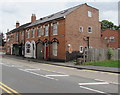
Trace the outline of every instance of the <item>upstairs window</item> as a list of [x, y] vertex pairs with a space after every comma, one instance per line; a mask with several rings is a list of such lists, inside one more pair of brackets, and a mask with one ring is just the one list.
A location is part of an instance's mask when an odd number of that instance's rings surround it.
[[90, 25], [88, 28], [88, 32], [91, 33], [92, 33], [92, 27]]
[[33, 29], [35, 28], [31, 29], [32, 34], [32, 38], [36, 37], [35, 36], [35, 29]]
[[58, 35], [58, 27], [57, 23], [54, 23], [53, 26], [53, 35]]
[[111, 42], [114, 42], [115, 41], [115, 37], [112, 36], [109, 38]]
[[16, 41], [18, 41], [18, 33], [16, 33]]
[[92, 17], [92, 12], [90, 11], [88, 11], [88, 17]]
[[45, 26], [45, 36], [48, 36], [49, 30], [49, 26]]
[[38, 36], [39, 38], [42, 34], [42, 28], [40, 27], [38, 27]]
[[30, 36], [30, 31], [28, 30], [26, 30], [27, 37], [29, 40]]
[[24, 32], [21, 33], [22, 37], [22, 40], [24, 40]]
[[83, 27], [81, 26], [80, 25], [79, 32], [83, 32]]

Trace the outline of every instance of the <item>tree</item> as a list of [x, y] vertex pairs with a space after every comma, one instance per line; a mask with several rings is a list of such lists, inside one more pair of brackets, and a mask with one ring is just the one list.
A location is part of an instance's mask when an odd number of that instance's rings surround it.
[[4, 46], [5, 44], [4, 34], [0, 32], [0, 46]]
[[103, 20], [102, 22], [101, 20], [101, 28], [102, 30], [109, 29], [120, 30], [120, 26], [114, 25], [115, 24], [107, 20]]

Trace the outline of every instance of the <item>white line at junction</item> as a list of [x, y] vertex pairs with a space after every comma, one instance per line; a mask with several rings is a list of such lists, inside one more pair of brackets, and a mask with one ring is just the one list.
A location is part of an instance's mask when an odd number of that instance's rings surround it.
[[110, 84], [107, 82], [96, 82], [94, 83], [79, 83], [79, 85], [95, 85], [106, 84]]
[[26, 69], [24, 70], [32, 71], [41, 70], [39, 69]]
[[19, 69], [19, 70], [33, 74], [39, 76], [53, 80], [57, 80], [55, 81], [59, 80], [48, 76], [43, 75], [33, 72], [22, 69]]
[[105, 93], [105, 92], [93, 89], [87, 87], [81, 86], [80, 87], [82, 88], [93, 91], [99, 93]]
[[61, 77], [70, 76], [68, 75], [45, 75], [48, 76], [52, 76]]

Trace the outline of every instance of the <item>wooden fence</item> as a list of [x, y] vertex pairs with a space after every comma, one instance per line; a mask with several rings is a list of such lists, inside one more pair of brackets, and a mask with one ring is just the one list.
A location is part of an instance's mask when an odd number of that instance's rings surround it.
[[[108, 53], [109, 49], [99, 49], [91, 48], [89, 49], [85, 51], [84, 50], [83, 57], [84, 62], [95, 61], [102, 61], [110, 59], [108, 57]], [[120, 49], [114, 49], [112, 50], [113, 56], [112, 55], [111, 60], [120, 60]]]

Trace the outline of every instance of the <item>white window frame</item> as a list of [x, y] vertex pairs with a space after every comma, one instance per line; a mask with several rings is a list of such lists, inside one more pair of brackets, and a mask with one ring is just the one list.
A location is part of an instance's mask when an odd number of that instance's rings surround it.
[[104, 40], [107, 40], [108, 38], [109, 37], [104, 37]]
[[49, 34], [49, 26], [47, 24], [45, 27], [45, 36], [48, 36]]
[[110, 42], [114, 42], [115, 41], [115, 37], [113, 36], [112, 36], [108, 39], [110, 39]]
[[53, 28], [53, 35], [58, 35], [58, 23], [53, 23], [52, 28], [53, 26], [52, 30]]
[[18, 31], [16, 34], [16, 41], [18, 41]]
[[79, 47], [79, 52], [82, 53], [83, 53], [84, 47], [82, 46]]
[[34, 28], [32, 29], [31, 30], [32, 34], [32, 38], [36, 37], [35, 36], [35, 28]]
[[92, 12], [90, 11], [88, 11], [88, 17], [92, 17]]
[[79, 28], [79, 32], [83, 32], [83, 27], [81, 25]]
[[42, 27], [38, 27], [37, 31], [38, 29], [38, 37], [41, 37], [42, 35]]
[[57, 42], [53, 42], [52, 45], [52, 54], [53, 56], [57, 56], [58, 50], [58, 46]]
[[31, 38], [30, 37], [30, 30], [26, 30], [27, 35], [27, 39]]
[[[92, 27], [90, 25], [87, 30], [88, 30], [88, 33], [92, 33], [93, 31]], [[89, 28], [91, 28], [91, 32], [89, 32]]]

